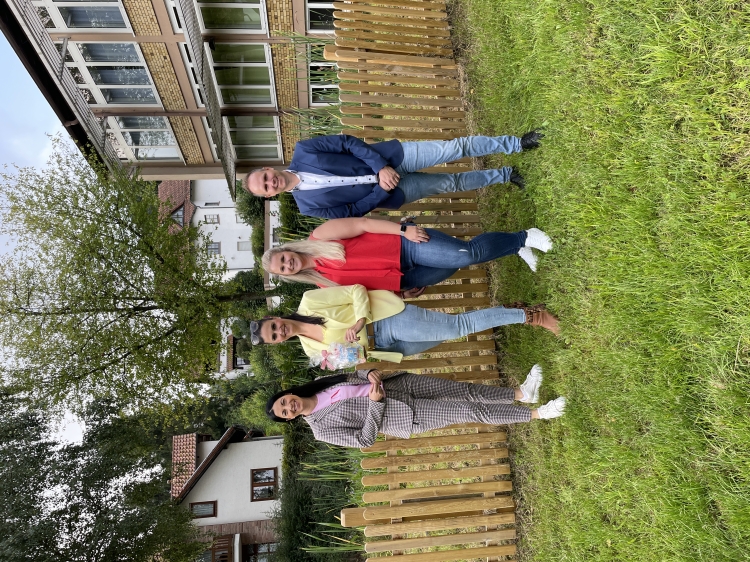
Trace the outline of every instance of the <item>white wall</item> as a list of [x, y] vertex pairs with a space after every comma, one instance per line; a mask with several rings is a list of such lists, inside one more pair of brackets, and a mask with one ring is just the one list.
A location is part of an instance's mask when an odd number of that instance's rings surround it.
[[[194, 523], [199, 526], [270, 519], [269, 512], [277, 506], [278, 500], [259, 501], [251, 502], [251, 469], [277, 467], [278, 480], [281, 480], [282, 437], [272, 437], [231, 444], [223, 450], [183, 501], [185, 508], [191, 503], [206, 501], [217, 501], [217, 517], [195, 518]], [[209, 441], [198, 444], [199, 464], [213, 448], [218, 441]]]
[[[252, 251], [238, 251], [238, 243], [243, 241], [250, 242], [252, 227], [242, 222], [238, 222], [234, 205], [225, 180], [192, 180], [191, 202], [197, 207], [191, 222], [194, 226], [201, 223], [200, 230], [210, 236], [213, 241], [221, 243], [220, 250], [221, 254], [227, 264], [227, 273], [224, 278], [232, 278], [238, 271], [254, 269], [254, 259]], [[205, 215], [219, 215], [219, 224], [205, 224]]]

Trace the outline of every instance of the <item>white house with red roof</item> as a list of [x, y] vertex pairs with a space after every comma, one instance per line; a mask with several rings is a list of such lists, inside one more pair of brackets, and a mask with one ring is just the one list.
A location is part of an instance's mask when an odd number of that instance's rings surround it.
[[267, 562], [275, 548], [276, 538], [270, 514], [278, 507], [277, 494], [281, 479], [282, 437], [261, 437], [252, 435], [239, 428], [232, 427], [218, 440], [211, 440], [209, 436], [194, 434], [173, 436], [171, 496], [194, 514], [194, 523], [216, 537], [210, 549], [205, 552], [200, 562]]

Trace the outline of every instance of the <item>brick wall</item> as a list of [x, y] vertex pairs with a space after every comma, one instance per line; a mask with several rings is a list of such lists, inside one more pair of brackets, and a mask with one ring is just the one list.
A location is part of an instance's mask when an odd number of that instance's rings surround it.
[[[297, 51], [292, 43], [276, 43], [271, 46], [275, 86], [278, 106], [280, 110], [298, 108]], [[300, 140], [295, 128], [291, 127], [281, 119], [281, 132], [283, 153], [285, 161], [290, 162], [295, 143]]]
[[185, 484], [195, 471], [197, 462], [197, 434], [188, 434], [173, 436], [172, 461], [172, 466], [171, 493], [172, 497], [177, 497]]
[[[163, 105], [166, 110], [181, 110], [187, 107], [170, 57], [165, 43], [142, 43], [141, 48]], [[169, 119], [179, 146], [187, 164], [200, 164], [205, 163], [195, 130], [189, 117], [183, 116], [174, 116]]]
[[156, 36], [161, 35], [161, 31], [152, 5], [150, 0], [123, 0], [123, 5], [126, 11], [135, 35]]
[[268, 19], [268, 24], [271, 35], [287, 35], [292, 33], [294, 29], [293, 20], [293, 13], [292, 0], [273, 0], [266, 3], [266, 8]]
[[170, 201], [170, 206], [168, 210], [170, 214], [184, 204], [184, 224], [189, 224], [196, 208], [190, 199], [190, 180], [165, 180], [160, 183], [158, 187], [158, 196], [161, 201]]
[[201, 526], [201, 530], [208, 533], [214, 533], [219, 536], [241, 533], [241, 544], [250, 544], [271, 543], [277, 541], [275, 530], [271, 520], [253, 521]]

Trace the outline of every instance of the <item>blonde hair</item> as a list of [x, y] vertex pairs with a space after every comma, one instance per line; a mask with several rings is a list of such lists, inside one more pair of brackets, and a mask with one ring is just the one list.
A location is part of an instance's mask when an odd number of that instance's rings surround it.
[[[268, 250], [263, 255], [261, 261], [262, 266], [267, 272], [271, 273], [269, 269], [272, 257], [277, 254], [287, 251], [310, 257], [314, 259], [321, 259], [345, 263], [346, 257], [344, 246], [337, 242], [305, 239], [300, 241], [290, 242]], [[329, 280], [313, 269], [307, 269], [292, 275], [275, 274], [281, 279], [293, 282], [306, 283], [327, 287], [338, 286], [336, 282]]]

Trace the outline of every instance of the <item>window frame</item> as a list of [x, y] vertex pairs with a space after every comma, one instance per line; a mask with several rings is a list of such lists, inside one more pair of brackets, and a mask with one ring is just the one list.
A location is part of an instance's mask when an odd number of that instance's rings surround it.
[[[278, 467], [268, 467], [266, 468], [257, 468], [251, 469], [250, 480], [251, 487], [250, 494], [250, 502], [269, 501], [277, 499], [277, 494], [279, 482], [278, 479]], [[256, 472], [264, 472], [267, 471], [273, 471], [274, 479], [272, 482], [261, 482], [255, 483], [253, 477]], [[265, 488], [273, 486], [273, 496], [266, 498], [254, 498], [254, 492], [256, 488]]]
[[212, 242], [214, 241], [207, 243], [207, 250], [210, 256], [221, 256], [221, 242]]
[[332, 25], [331, 30], [312, 29], [310, 25], [310, 15], [311, 3], [314, 8], [323, 8], [335, 10], [333, 2], [319, 2], [307, 0], [305, 2], [305, 24], [306, 32], [310, 34], [331, 35], [335, 33], [335, 29]]
[[[268, 17], [266, 9], [265, 0], [259, 0], [258, 4], [247, 2], [208, 2], [204, 4], [199, 1], [201, 0], [196, 0], [195, 5], [200, 27], [203, 33], [240, 34], [269, 35]], [[241, 8], [245, 7], [258, 8], [260, 13], [261, 27], [259, 30], [249, 29], [212, 28], [206, 26], [203, 16], [202, 7], [227, 8]]]
[[[279, 118], [273, 115], [274, 127], [231, 127], [227, 116], [223, 117], [225, 126], [230, 133], [230, 139], [232, 131], [253, 131], [266, 132], [275, 131], [277, 141], [276, 144], [266, 144], [248, 145], [231, 143], [236, 161], [259, 162], [281, 161], [283, 148], [281, 134]], [[237, 153], [237, 147], [245, 147], [264, 148], [275, 147], [277, 152], [276, 158], [261, 157], [257, 158], [240, 158]]]
[[[189, 509], [194, 518], [205, 518], [216, 517], [218, 516], [217, 501], [215, 500], [213, 501], [191, 502], [189, 505]], [[193, 510], [193, 506], [200, 505], [208, 505], [208, 503], [212, 505], [213, 510], [211, 515], [196, 515]]]
[[[180, 162], [184, 163], [184, 157], [167, 116], [160, 117], [163, 121], [165, 127], [153, 128], [134, 128], [122, 127], [118, 121], [118, 117], [143, 117], [136, 114], [119, 114], [121, 115], [107, 117], [108, 133], [120, 157], [132, 162]], [[169, 132], [175, 141], [175, 145], [129, 145], [125, 140], [124, 133], [135, 132]], [[147, 158], [141, 159], [137, 158], [135, 150], [133, 150], [138, 148], [143, 149], [154, 148], [152, 149], [163, 148], [177, 149], [177, 158]]]
[[[211, 70], [210, 75], [214, 86], [219, 96], [219, 100], [222, 107], [247, 107], [276, 108], [278, 103], [276, 95], [276, 89], [272, 53], [270, 44], [263, 43], [266, 63], [244, 62], [218, 62], [214, 61], [213, 54], [208, 44], [204, 44], [204, 48], [210, 62]], [[219, 85], [215, 70], [216, 67], [233, 67], [231, 66], [244, 67], [264, 67], [268, 68], [269, 76], [269, 85]], [[268, 89], [270, 93], [269, 102], [260, 104], [248, 103], [225, 103], [222, 88], [230, 88], [246, 90], [263, 90]]]
[[[46, 28], [51, 31], [81, 33], [89, 32], [102, 33], [133, 33], [133, 29], [126, 11], [121, 0], [113, 1], [66, 1], [42, 0], [32, 2], [35, 8], [42, 7], [46, 9], [47, 14], [54, 26]], [[62, 14], [58, 8], [63, 7], [85, 7], [117, 7], [124, 23], [124, 27], [68, 27]]]
[[204, 214], [203, 221], [204, 224], [220, 224], [220, 214]]

